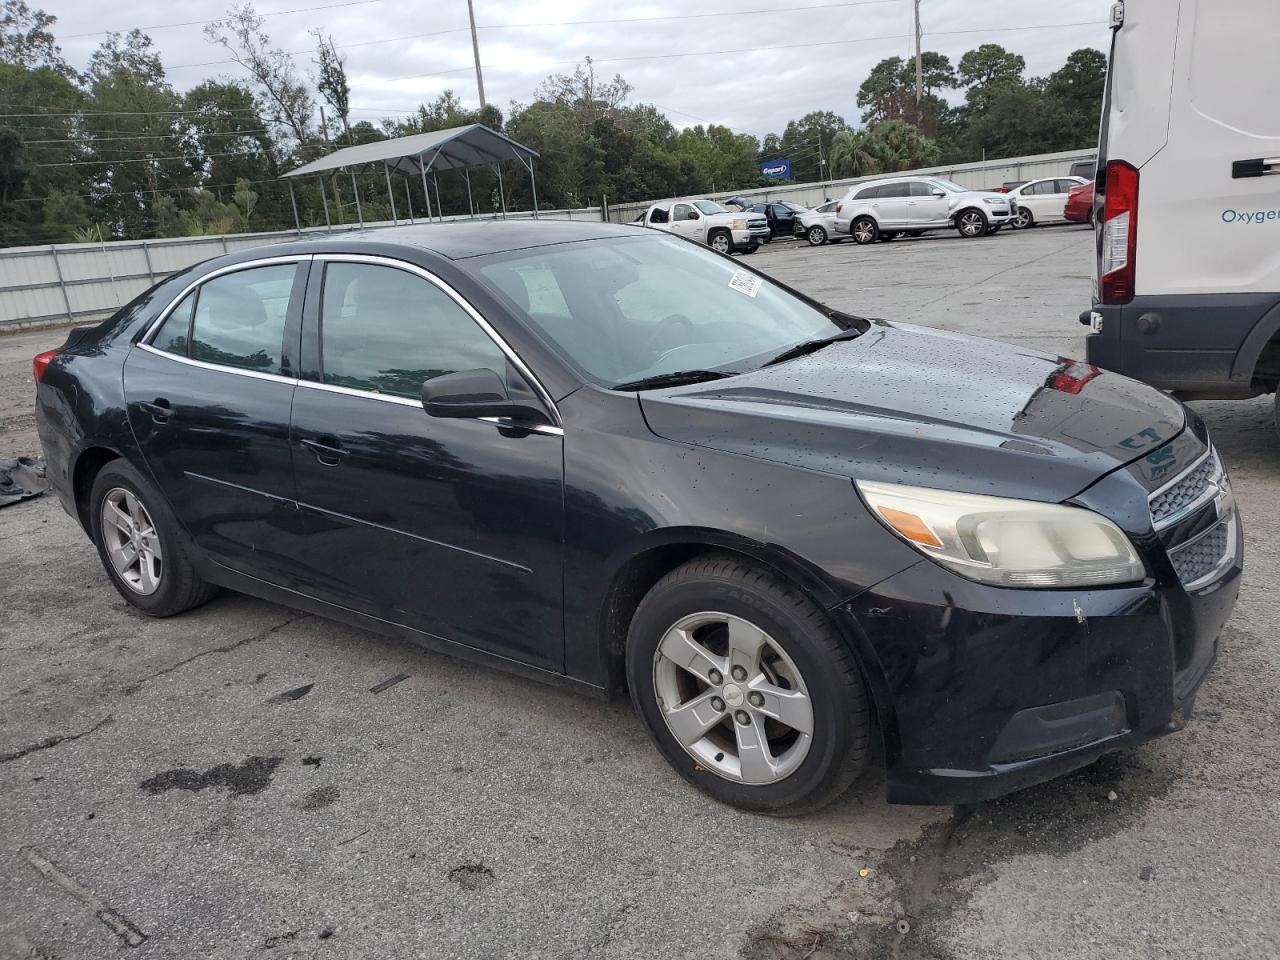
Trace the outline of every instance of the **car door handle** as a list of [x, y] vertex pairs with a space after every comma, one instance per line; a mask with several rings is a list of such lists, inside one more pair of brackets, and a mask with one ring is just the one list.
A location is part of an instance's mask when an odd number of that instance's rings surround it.
[[302, 439], [301, 444], [312, 452], [319, 463], [330, 466], [335, 466], [341, 463], [346, 457], [348, 452], [342, 448], [340, 441], [333, 437], [326, 436], [316, 440]]
[[139, 405], [148, 412], [155, 423], [162, 424], [167, 422], [171, 417], [173, 412], [169, 401], [165, 398], [160, 397], [151, 402], [143, 401]]

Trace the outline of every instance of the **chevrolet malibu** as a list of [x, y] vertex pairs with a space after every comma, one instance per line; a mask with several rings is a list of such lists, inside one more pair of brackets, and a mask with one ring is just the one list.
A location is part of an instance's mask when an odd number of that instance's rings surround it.
[[1044, 780], [1185, 725], [1238, 593], [1243, 541], [1227, 475], [1200, 419], [1165, 394], [1094, 367], [1001, 344], [842, 313], [688, 240], [599, 224], [506, 222], [406, 227], [256, 249], [211, 261], [163, 281], [104, 322], [34, 360], [39, 430], [58, 497], [94, 543], [114, 588], [140, 612], [166, 618], [208, 601], [219, 588], [240, 591], [603, 697], [627, 691], [656, 746], [680, 775], [715, 798], [752, 810], [795, 814], [834, 800], [879, 756], [892, 802], [973, 802]]

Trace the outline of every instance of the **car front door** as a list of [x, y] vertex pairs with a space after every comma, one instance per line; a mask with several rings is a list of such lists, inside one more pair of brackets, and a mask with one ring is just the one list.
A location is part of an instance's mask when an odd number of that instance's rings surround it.
[[700, 218], [698, 214], [690, 204], [684, 203], [678, 203], [673, 207], [671, 215], [671, 231], [681, 236], [696, 240], [706, 241], [705, 231], [701, 229]]
[[[919, 227], [943, 225], [947, 223], [949, 212], [949, 201], [945, 192], [940, 188], [926, 182], [917, 182], [910, 183], [911, 194], [907, 201], [908, 219], [912, 227]], [[943, 196], [934, 196], [940, 192]]]
[[517, 427], [503, 421], [433, 418], [426, 413], [420, 399], [424, 380], [455, 371], [488, 368], [505, 377], [509, 390], [554, 414], [550, 402], [474, 311], [432, 274], [395, 260], [319, 257], [314, 268], [324, 276], [307, 297], [303, 343], [305, 371], [292, 407], [292, 441], [299, 504], [307, 533], [306, 557], [314, 596], [428, 633], [557, 672], [563, 667], [562, 593], [563, 431], [556, 427]]
[[277, 583], [287, 583], [297, 572], [299, 533], [289, 436], [289, 415], [296, 384], [298, 333], [310, 258], [293, 258], [240, 265], [215, 274], [189, 289], [127, 357], [123, 376], [128, 419], [148, 467], [185, 530], [213, 560], [235, 570]]

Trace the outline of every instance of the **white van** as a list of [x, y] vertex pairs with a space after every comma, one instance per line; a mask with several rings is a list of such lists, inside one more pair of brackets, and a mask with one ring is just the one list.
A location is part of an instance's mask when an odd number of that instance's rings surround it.
[[1280, 70], [1276, 67], [1280, 28], [1280, 0], [1131, 0], [1112, 7], [1113, 40], [1102, 119], [1095, 205], [1098, 265], [1093, 309], [1080, 318], [1093, 326], [1087, 342], [1088, 361], [1192, 398], [1243, 398], [1276, 391], [1280, 378]]

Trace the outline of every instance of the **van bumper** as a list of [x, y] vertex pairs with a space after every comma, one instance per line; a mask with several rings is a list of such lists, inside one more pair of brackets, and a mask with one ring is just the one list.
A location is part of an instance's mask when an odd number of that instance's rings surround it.
[[1086, 339], [1086, 359], [1097, 366], [1135, 378], [1190, 399], [1221, 399], [1244, 398], [1274, 389], [1280, 367], [1270, 371], [1266, 366], [1280, 361], [1262, 357], [1265, 346], [1280, 332], [1280, 292], [1259, 294], [1139, 296], [1127, 305], [1093, 305], [1093, 313], [1101, 319]]

